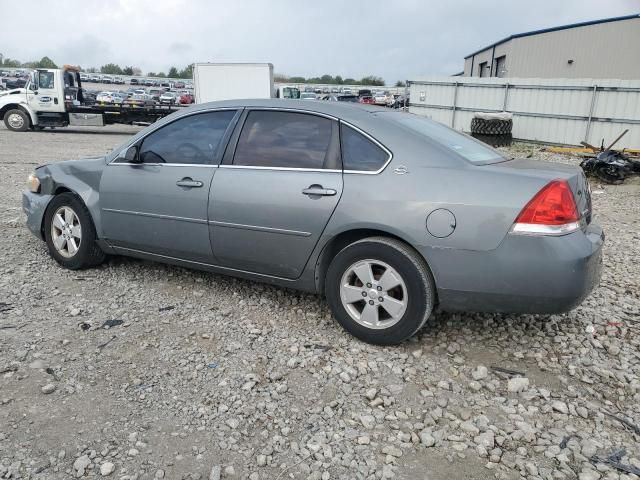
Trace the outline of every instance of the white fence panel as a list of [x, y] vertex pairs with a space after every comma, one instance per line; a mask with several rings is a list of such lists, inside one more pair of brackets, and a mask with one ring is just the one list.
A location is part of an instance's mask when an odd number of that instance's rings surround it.
[[429, 117], [459, 130], [469, 131], [473, 112], [510, 112], [514, 114], [513, 136], [518, 139], [561, 144], [578, 145], [582, 140], [598, 146], [604, 137], [605, 143], [614, 139], [625, 129], [630, 130], [616, 146], [623, 148], [640, 148], [640, 81], [608, 79], [535, 79], [452, 77], [431, 77], [409, 82], [411, 112]]

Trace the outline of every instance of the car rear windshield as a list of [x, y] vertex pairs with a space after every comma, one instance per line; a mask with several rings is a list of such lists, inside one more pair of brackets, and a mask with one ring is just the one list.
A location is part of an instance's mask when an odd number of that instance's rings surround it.
[[472, 138], [446, 126], [440, 123], [414, 114], [402, 113], [385, 113], [385, 115], [393, 115], [393, 120], [406, 127], [426, 137], [458, 154], [468, 161], [475, 164], [487, 164], [501, 162], [507, 160], [500, 152]]

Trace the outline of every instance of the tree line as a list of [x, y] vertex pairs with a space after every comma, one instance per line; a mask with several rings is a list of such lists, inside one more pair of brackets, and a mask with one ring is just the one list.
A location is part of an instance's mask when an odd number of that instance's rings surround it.
[[[42, 57], [39, 61], [34, 61], [24, 62], [4, 56], [0, 53], [0, 67], [13, 68], [26, 68], [30, 69], [43, 68], [51, 68], [49, 69], [59, 68], [56, 63], [47, 56]], [[91, 67], [84, 69], [80, 66], [80, 70], [89, 73], [98, 73], [114, 75], [141, 76], [143, 73], [139, 67], [131, 66], [121, 66], [113, 63], [109, 63], [98, 67]], [[167, 73], [162, 72], [147, 72], [147, 77], [173, 78], [192, 79], [193, 65], [191, 64], [179, 70], [176, 66], [172, 66]]]
[[[317, 77], [306, 78], [302, 76], [290, 76], [279, 74], [274, 74], [275, 81], [282, 83], [354, 85], [385, 86], [385, 81], [381, 77], [372, 75], [364, 77], [359, 80], [352, 78], [344, 78], [339, 75], [334, 76], [327, 74]], [[113, 75], [140, 76], [144, 73], [139, 67], [131, 66], [127, 66], [121, 67], [119, 64], [109, 63], [98, 67], [92, 67], [82, 70], [88, 73], [99, 73]], [[0, 67], [19, 68], [59, 68], [48, 56], [42, 57], [39, 61], [21, 62], [15, 59], [5, 58], [0, 53]], [[171, 66], [167, 73], [161, 72], [148, 72], [145, 76], [150, 77], [191, 79], [193, 75], [193, 63], [179, 70], [176, 66]], [[397, 81], [395, 85], [397, 87], [405, 86], [403, 81]]]
[[385, 86], [385, 81], [380, 77], [372, 75], [364, 77], [359, 80], [350, 77], [344, 78], [339, 75], [334, 76], [327, 74], [317, 77], [306, 78], [302, 76], [289, 76], [281, 74], [275, 74], [274, 79], [276, 82], [285, 83], [333, 84], [338, 85], [358, 85], [381, 86]]

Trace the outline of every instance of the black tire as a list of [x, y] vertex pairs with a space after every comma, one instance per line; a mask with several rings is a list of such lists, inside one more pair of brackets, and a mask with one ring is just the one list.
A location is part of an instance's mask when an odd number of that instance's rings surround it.
[[488, 135], [475, 133], [471, 133], [473, 137], [493, 147], [503, 147], [511, 145], [512, 141], [512, 134]]
[[[28, 130], [31, 125], [29, 117], [25, 112], [19, 109], [13, 109], [6, 112], [4, 116], [4, 121], [6, 128], [12, 131], [19, 132], [23, 132]], [[18, 124], [14, 121], [12, 121], [12, 116], [14, 119], [16, 115], [21, 118], [21, 123]]]
[[511, 119], [507, 120], [494, 119], [488, 120], [480, 118], [473, 118], [471, 122], [471, 132], [473, 133], [489, 135], [495, 135], [510, 134], [512, 131], [512, 127], [513, 123]]
[[[44, 233], [46, 242], [51, 256], [62, 266], [71, 270], [75, 270], [93, 267], [102, 263], [107, 258], [105, 254], [96, 243], [97, 236], [93, 222], [89, 212], [82, 200], [73, 194], [67, 192], [58, 195], [52, 199], [45, 214], [44, 227]], [[81, 230], [81, 235], [79, 244], [76, 252], [71, 256], [64, 256], [55, 247], [52, 235], [52, 224], [55, 213], [62, 207], [68, 207], [76, 214]]]
[[[433, 311], [436, 299], [435, 283], [428, 266], [422, 257], [401, 241], [384, 237], [371, 237], [350, 244], [338, 253], [331, 262], [325, 280], [325, 291], [328, 302], [336, 319], [349, 333], [368, 343], [380, 345], [392, 345], [397, 344], [411, 337], [422, 327]], [[407, 292], [406, 309], [398, 322], [388, 327], [380, 329], [369, 328], [356, 321], [346, 309], [342, 301], [340, 292], [343, 275], [357, 262], [366, 259], [381, 261], [392, 267], [403, 279]]]

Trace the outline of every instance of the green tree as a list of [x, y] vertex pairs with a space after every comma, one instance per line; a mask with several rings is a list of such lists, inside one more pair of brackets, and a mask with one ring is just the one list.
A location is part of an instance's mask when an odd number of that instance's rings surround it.
[[344, 82], [341, 76], [340, 75], [336, 75], [334, 79], [335, 83], [338, 84], [343, 84]]
[[116, 64], [111, 63], [101, 66], [100, 71], [100, 72], [104, 74], [119, 75], [123, 73], [121, 67]]
[[395, 84], [396, 87], [405, 87], [406, 85], [404, 81], [400, 80], [398, 80]]
[[21, 62], [17, 60], [9, 58], [4, 58], [2, 64], [5, 67], [16, 68], [21, 66]]
[[37, 68], [42, 68], [55, 69], [59, 67], [47, 56], [45, 56], [41, 58], [41, 59], [37, 64]]
[[169, 70], [167, 76], [171, 78], [178, 78], [179, 73], [176, 67], [172, 66]]
[[159, 72], [155, 75], [158, 77], [165, 78], [166, 76], [164, 72]]
[[360, 80], [360, 84], [364, 85], [379, 86], [383, 86], [385, 85], [384, 81], [381, 77], [373, 76], [375, 75], [370, 75], [366, 77], [365, 77]]
[[187, 66], [182, 70], [181, 70], [179, 74], [179, 78], [188, 79], [194, 78], [193, 77], [193, 64], [191, 64]]
[[156, 77], [156, 73], [154, 72], [148, 72], [146, 76], [149, 77]]
[[293, 83], [306, 83], [307, 81], [305, 77], [299, 76], [295, 76], [293, 77], [288, 77], [290, 78], [286, 81]]
[[99, 70], [95, 67], [90, 67], [85, 71], [88, 73], [97, 73], [98, 71]]
[[335, 83], [333, 76], [327, 74], [320, 76], [320, 83], [327, 84], [331, 84]]
[[355, 85], [359, 83], [358, 81], [352, 78], [346, 78], [345, 80], [344, 78], [343, 84], [350, 85]]
[[122, 69], [122, 73], [125, 75], [129, 75], [130, 76], [134, 74], [133, 71], [133, 67], [131, 66], [127, 66]]

